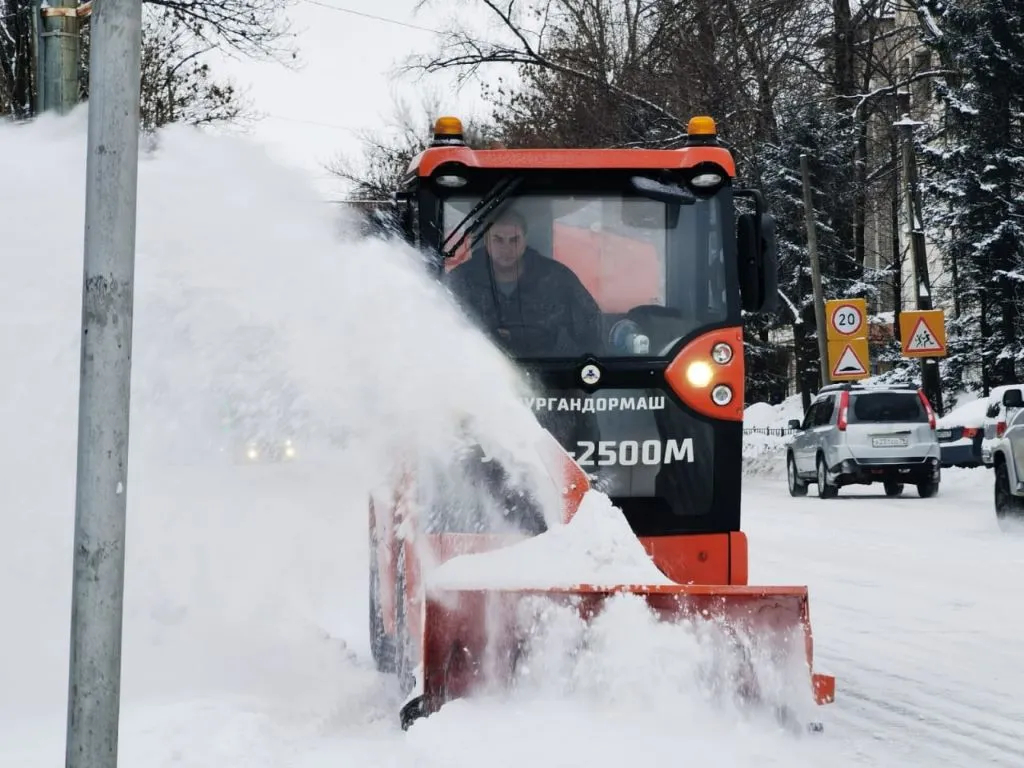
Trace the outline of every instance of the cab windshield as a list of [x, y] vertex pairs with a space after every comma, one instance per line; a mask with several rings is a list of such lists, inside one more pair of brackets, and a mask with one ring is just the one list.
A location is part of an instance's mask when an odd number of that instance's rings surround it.
[[[682, 205], [657, 201], [632, 193], [526, 194], [508, 197], [474, 238], [462, 243], [445, 265], [445, 281], [462, 307], [498, 344], [518, 358], [577, 358], [584, 355], [640, 357], [665, 357], [679, 339], [706, 325], [726, 320], [730, 313], [724, 230], [732, 221], [724, 219], [723, 193]], [[442, 204], [443, 234], [447, 238], [480, 199], [480, 195], [449, 197]]]

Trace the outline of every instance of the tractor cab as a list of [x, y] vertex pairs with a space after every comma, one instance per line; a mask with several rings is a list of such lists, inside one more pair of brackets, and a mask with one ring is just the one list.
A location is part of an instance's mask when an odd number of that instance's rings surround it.
[[[773, 310], [776, 292], [774, 226], [758, 192], [735, 187], [732, 153], [718, 143], [712, 118], [691, 119], [687, 144], [676, 150], [577, 149], [544, 150], [474, 149], [465, 145], [458, 119], [438, 119], [433, 144], [412, 161], [397, 199], [406, 238], [423, 250], [441, 280], [472, 319], [525, 371], [538, 393], [529, 403], [538, 419], [624, 513], [639, 537], [739, 532], [743, 390], [742, 313]], [[713, 559], [715, 577], [731, 584], [728, 551]]]

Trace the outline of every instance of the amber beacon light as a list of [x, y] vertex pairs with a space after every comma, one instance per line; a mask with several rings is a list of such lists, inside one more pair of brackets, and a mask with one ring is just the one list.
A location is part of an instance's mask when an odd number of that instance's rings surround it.
[[464, 142], [464, 134], [462, 122], [459, 118], [451, 116], [441, 116], [435, 121], [434, 128], [433, 145], [462, 145]]
[[715, 121], [712, 117], [706, 116], [695, 116], [690, 119], [688, 123], [687, 132], [688, 136], [715, 136], [717, 132]]

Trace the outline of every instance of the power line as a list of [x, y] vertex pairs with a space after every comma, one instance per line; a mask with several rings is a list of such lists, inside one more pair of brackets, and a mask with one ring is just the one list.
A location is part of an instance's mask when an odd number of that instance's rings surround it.
[[349, 132], [360, 130], [360, 127], [347, 126], [321, 121], [291, 117], [272, 113], [263, 113], [259, 119], [271, 119], [295, 123], [304, 124]]
[[438, 34], [442, 34], [439, 30], [394, 19], [364, 12], [315, 0], [302, 0], [303, 2], [340, 13], [344, 13], [411, 29]]

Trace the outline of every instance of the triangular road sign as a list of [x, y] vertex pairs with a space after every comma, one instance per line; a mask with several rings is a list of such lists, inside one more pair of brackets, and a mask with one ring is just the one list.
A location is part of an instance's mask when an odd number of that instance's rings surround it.
[[865, 364], [861, 361], [853, 347], [847, 344], [832, 370], [832, 377], [851, 376], [862, 376], [867, 374]]
[[945, 348], [936, 335], [931, 329], [923, 316], [918, 321], [906, 344], [906, 352], [943, 352]]

